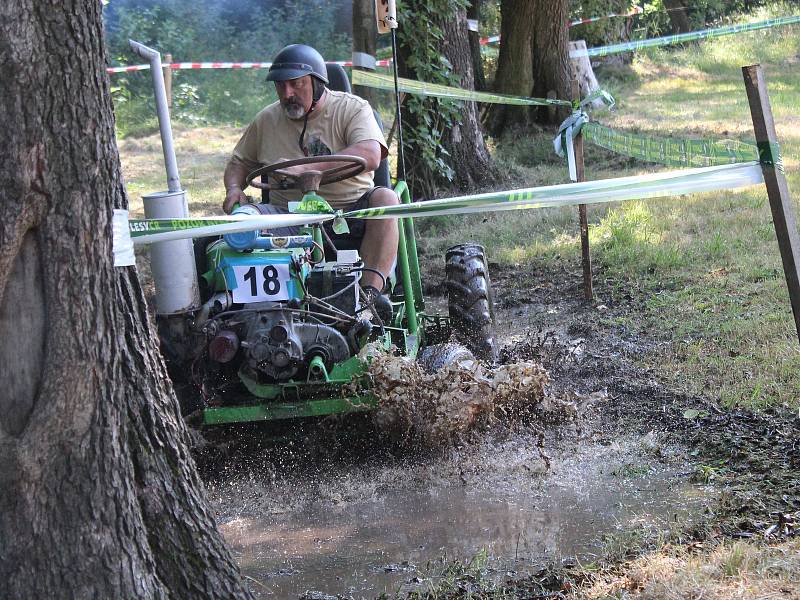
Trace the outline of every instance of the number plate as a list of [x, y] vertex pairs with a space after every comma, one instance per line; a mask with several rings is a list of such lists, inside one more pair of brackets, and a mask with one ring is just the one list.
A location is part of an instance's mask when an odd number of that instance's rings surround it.
[[290, 278], [289, 264], [270, 264], [268, 265], [233, 265], [232, 267], [236, 281], [236, 286], [233, 290], [233, 303], [248, 303], [285, 300], [289, 298], [288, 289]]

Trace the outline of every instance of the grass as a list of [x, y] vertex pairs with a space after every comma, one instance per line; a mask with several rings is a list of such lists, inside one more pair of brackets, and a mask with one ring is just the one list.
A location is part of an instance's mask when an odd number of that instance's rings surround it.
[[734, 598], [777, 598], [796, 599], [800, 598], [796, 583], [797, 574], [800, 569], [800, 542], [795, 540], [767, 548], [752, 543], [742, 542], [730, 542], [722, 544], [708, 553], [691, 546], [665, 546], [661, 552], [645, 555], [626, 564], [623, 572], [598, 576], [594, 583], [572, 596], [584, 599], [619, 598], [654, 599], [679, 598], [702, 598], [712, 600], [728, 600]]
[[[800, 355], [765, 188], [759, 187], [663, 199], [590, 206], [588, 212], [594, 265], [605, 279], [634, 290], [644, 309], [625, 323], [665, 342], [642, 360], [687, 392], [704, 392], [726, 406], [744, 406], [757, 409], [778, 405], [800, 407]], [[752, 127], [740, 67], [758, 62], [764, 65], [790, 190], [800, 195], [800, 27], [792, 26], [716, 39], [680, 48], [653, 49], [637, 54], [631, 66], [597, 69], [601, 84], [618, 99], [618, 109], [596, 113], [598, 121], [616, 128], [671, 136], [752, 139]], [[580, 251], [575, 208], [434, 218], [418, 221], [423, 271], [439, 262], [444, 247], [470, 239], [485, 244], [494, 262], [580, 270]], [[218, 214], [223, 197], [222, 170], [241, 130], [237, 127], [180, 128], [175, 131], [176, 151], [192, 214]], [[507, 185], [516, 187], [565, 183], [566, 167], [552, 152], [550, 132], [490, 141], [497, 164], [512, 177]], [[123, 139], [119, 146], [133, 214], [142, 215], [141, 194], [166, 188], [158, 136]], [[663, 169], [620, 157], [594, 147], [586, 147], [587, 179], [614, 177]], [[775, 7], [747, 17], [747, 21], [785, 14]]]
[[[683, 389], [717, 398], [724, 406], [745, 406], [757, 409], [775, 405], [800, 406], [800, 355], [766, 192], [760, 187], [663, 199], [589, 207], [590, 237], [595, 266], [645, 300], [645, 313], [631, 324], [668, 343], [644, 360]], [[800, 182], [798, 159], [800, 155], [800, 28], [794, 26], [717, 39], [679, 49], [655, 49], [638, 55], [631, 66], [597, 71], [601, 82], [618, 100], [618, 110], [596, 114], [598, 121], [616, 128], [666, 136], [753, 139], [752, 126], [740, 66], [759, 62], [764, 66], [790, 190], [794, 192], [796, 211]], [[419, 227], [424, 235], [440, 236], [436, 241], [422, 244], [430, 255], [464, 235], [486, 244], [494, 261], [566, 266], [579, 270], [579, 241], [574, 208], [509, 215], [452, 218], [441, 225]], [[550, 155], [548, 135], [497, 143], [499, 160], [524, 173], [527, 186], [564, 182], [565, 168]], [[663, 169], [616, 157], [590, 145], [586, 150], [586, 172], [589, 180]], [[775, 16], [778, 8], [747, 18], [751, 20]]]

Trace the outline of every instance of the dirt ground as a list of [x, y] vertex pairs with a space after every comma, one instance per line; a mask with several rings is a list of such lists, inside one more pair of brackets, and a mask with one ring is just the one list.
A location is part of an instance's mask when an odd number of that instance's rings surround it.
[[[528, 329], [524, 338], [509, 345], [504, 352], [504, 359], [535, 359], [549, 370], [554, 391], [586, 393], [600, 389], [608, 391], [587, 407], [583, 423], [589, 435], [607, 443], [624, 434], [658, 432], [664, 441], [681, 448], [692, 469], [688, 479], [708, 483], [718, 492], [701, 521], [673, 528], [668, 539], [638, 540], [627, 548], [610, 548], [601, 567], [617, 573], [626, 571], [630, 557], [668, 542], [691, 548], [712, 548], [726, 541], [741, 539], [772, 545], [795, 535], [800, 514], [800, 414], [774, 409], [757, 414], [739, 410], [722, 410], [713, 399], [714, 390], [708, 390], [708, 396], [690, 396], [671, 388], [658, 374], [643, 367], [645, 355], [657, 348], [659, 341], [635, 332], [621, 323], [635, 322], [645, 299], [629, 293], [624, 282], [607, 279], [599, 272], [594, 279], [595, 301], [582, 300], [582, 279], [579, 272], [548, 273], [537, 269], [527, 271], [505, 265], [491, 265], [498, 307], [512, 312], [536, 313], [535, 326]], [[571, 573], [543, 571], [540, 576], [510, 584], [510, 588], [527, 597], [548, 597], [551, 592], [580, 594], [581, 588], [589, 588], [602, 576], [577, 569]], [[783, 597], [796, 597], [800, 593], [795, 586], [782, 590]], [[636, 583], [629, 590], [623, 586], [615, 591], [637, 592]]]
[[[624, 283], [595, 274], [595, 301], [583, 301], [580, 272], [563, 269], [555, 271], [491, 263], [502, 351], [501, 363], [532, 361], [543, 365], [551, 376], [550, 393], [580, 407], [580, 419], [564, 424], [511, 426], [507, 424], [464, 437], [455, 448], [421, 451], [386, 441], [367, 419], [331, 422], [293, 431], [295, 442], [270, 443], [262, 430], [240, 429], [235, 437], [217, 441], [198, 456], [218, 518], [229, 531], [243, 518], [307, 510], [312, 506], [353, 506], [399, 480], [409, 492], [442, 480], [467, 487], [494, 470], [493, 461], [502, 462], [519, 453], [529, 453], [528, 469], [538, 476], [549, 471], [551, 458], [571, 445], [602, 449], [625, 440], [657, 439], [650, 461], [683, 465], [680, 477], [687, 483], [703, 484], [710, 489], [702, 513], [687, 521], [675, 521], [664, 531], [615, 531], [588, 570], [575, 562], [554, 562], [533, 573], [510, 573], [484, 582], [471, 571], [451, 572], [450, 588], [416, 596], [429, 598], [494, 597], [595, 597], [582, 594], [603, 578], [626, 572], [632, 560], [669, 543], [694, 552], [710, 551], [727, 540], [748, 540], [762, 544], [778, 544], [795, 535], [800, 508], [800, 449], [797, 435], [800, 419], [796, 414], [774, 411], [758, 414], [720, 409], [710, 398], [690, 396], [669, 387], [642, 359], [661, 343], [624, 325], [636, 320], [644, 300], [627, 291]], [[425, 275], [425, 290], [433, 305], [446, 305], [437, 267]], [[365, 596], [315, 593], [306, 597], [340, 598]], [[617, 590], [636, 591], [640, 584], [621, 583]], [[255, 593], [268, 587], [253, 577]], [[507, 454], [496, 451], [503, 443], [512, 447]], [[496, 487], [502, 476], [493, 474], [491, 484]], [[421, 579], [416, 569], [407, 581]], [[261, 597], [282, 597], [273, 591]]]

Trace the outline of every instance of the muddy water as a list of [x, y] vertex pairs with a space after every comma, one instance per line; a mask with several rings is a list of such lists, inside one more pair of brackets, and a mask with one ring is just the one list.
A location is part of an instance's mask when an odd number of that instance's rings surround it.
[[548, 561], [572, 557], [590, 561], [602, 535], [641, 524], [654, 524], [699, 510], [704, 490], [686, 483], [686, 466], [650, 435], [604, 445], [582, 442], [578, 448], [562, 440], [550, 459], [549, 471], [536, 446], [524, 436], [499, 441], [487, 441], [475, 448], [409, 464], [391, 465], [376, 459], [374, 463], [342, 466], [301, 478], [271, 474], [271, 485], [249, 482], [247, 503], [235, 500], [243, 495], [240, 488], [211, 490], [219, 511], [220, 525], [256, 595], [262, 598], [295, 598], [310, 590], [361, 598], [374, 598], [384, 592], [412, 589], [424, 579], [426, 563], [443, 557], [466, 559], [485, 548], [499, 576], [509, 571], [525, 573]]

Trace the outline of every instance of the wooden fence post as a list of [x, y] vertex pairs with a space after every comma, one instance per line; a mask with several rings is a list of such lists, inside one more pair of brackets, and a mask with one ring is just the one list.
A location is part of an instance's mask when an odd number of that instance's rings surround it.
[[168, 53], [164, 55], [164, 60], [162, 68], [164, 79], [165, 90], [167, 99], [167, 104], [169, 108], [172, 108], [173, 99], [172, 94], [172, 70], [170, 66], [172, 62], [172, 55]]
[[[581, 203], [578, 207], [580, 229], [584, 293], [584, 297], [587, 301], [593, 299], [593, 288], [591, 264], [588, 230], [587, 206]], [[573, 144], [577, 177], [577, 181], [581, 182], [585, 181], [583, 142], [582, 134], [578, 133], [573, 139]], [[580, 101], [581, 95], [579, 81], [576, 79], [572, 79], [572, 94], [573, 100]]]
[[777, 137], [763, 70], [760, 64], [742, 67], [743, 75], [757, 142], [762, 163], [762, 172], [768, 195], [774, 225], [780, 251], [798, 338], [800, 341], [800, 251], [800, 239], [798, 235], [796, 218], [782, 166], [774, 164], [777, 160]]

